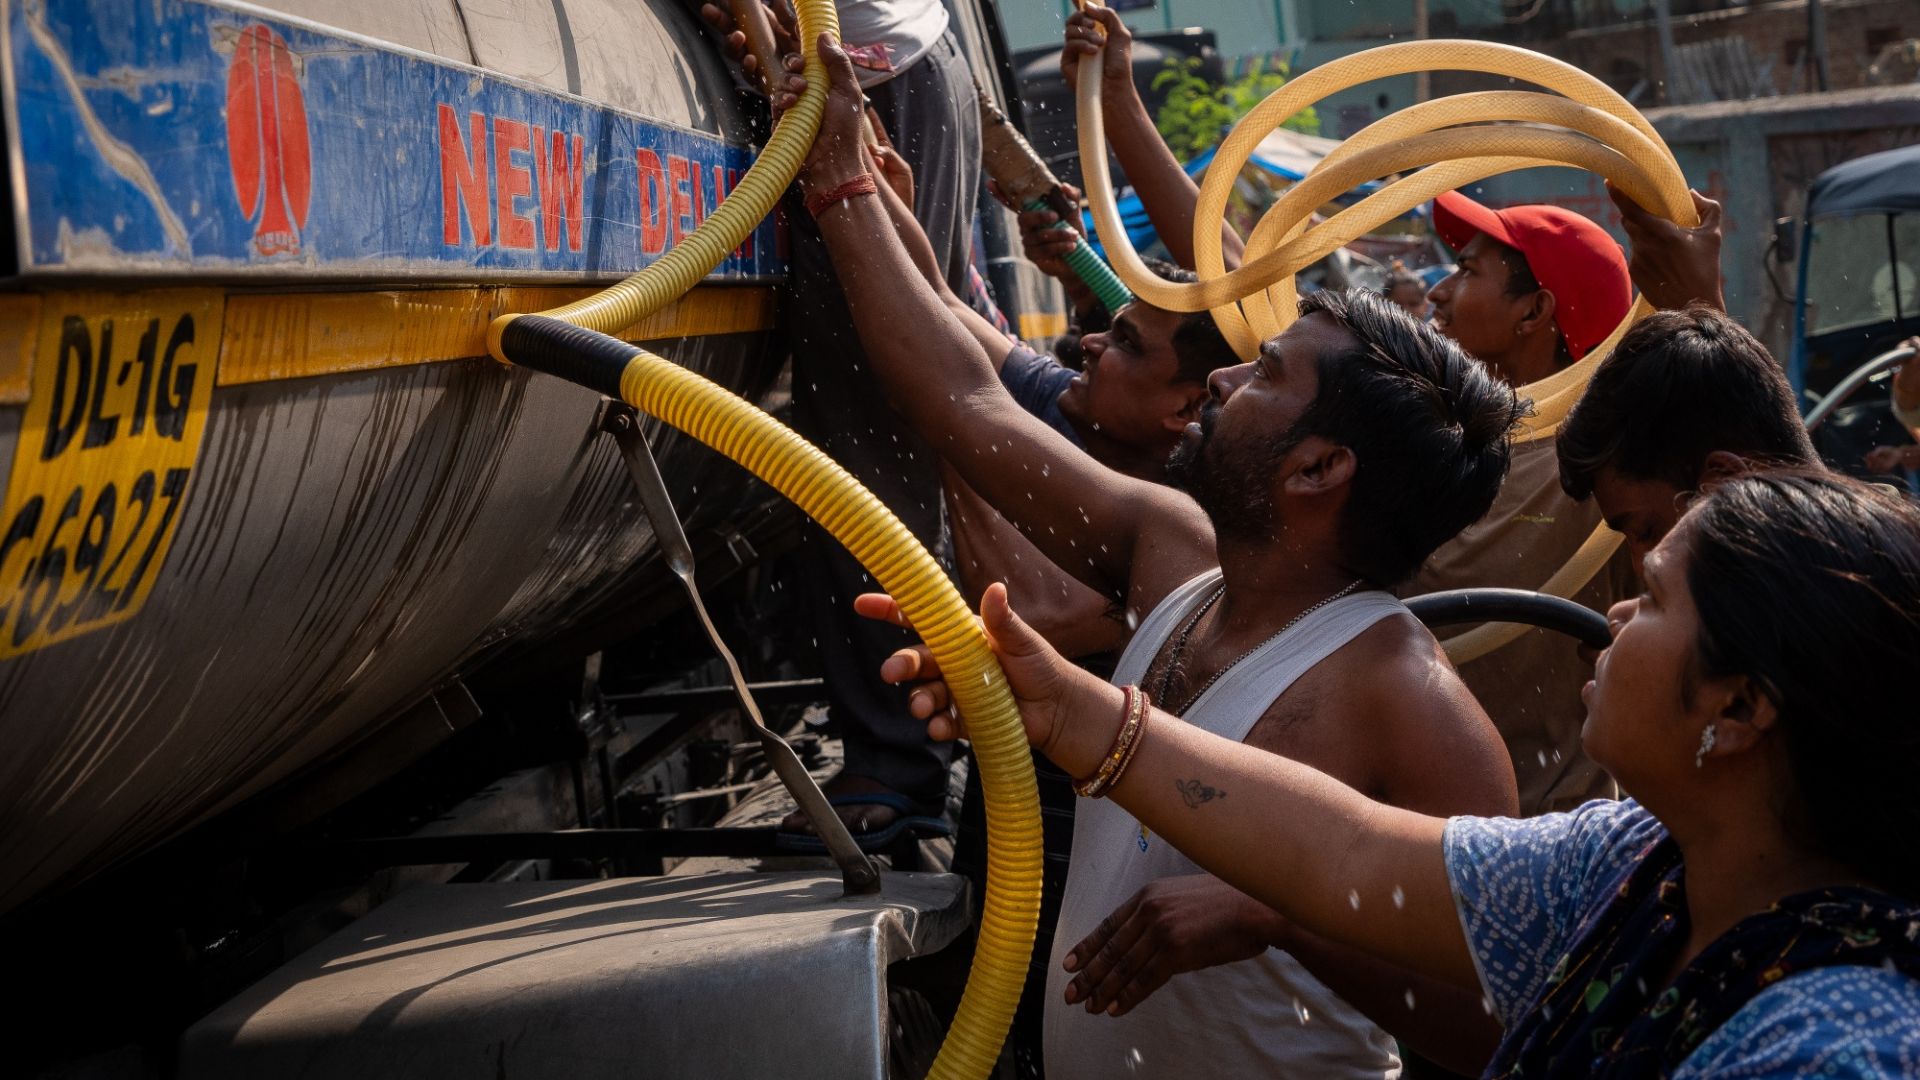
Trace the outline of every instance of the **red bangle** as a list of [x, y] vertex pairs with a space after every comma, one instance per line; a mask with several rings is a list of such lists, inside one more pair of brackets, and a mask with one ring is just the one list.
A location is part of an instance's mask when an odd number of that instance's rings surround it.
[[805, 200], [805, 206], [809, 213], [816, 217], [825, 209], [834, 204], [859, 195], [870, 194], [877, 194], [878, 189], [874, 179], [870, 173], [863, 173], [845, 182], [824, 192], [818, 192], [808, 195]]

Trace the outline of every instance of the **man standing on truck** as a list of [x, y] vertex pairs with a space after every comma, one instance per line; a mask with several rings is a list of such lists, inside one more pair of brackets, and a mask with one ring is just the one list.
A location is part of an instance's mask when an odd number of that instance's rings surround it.
[[[1422, 627], [1384, 590], [1491, 503], [1505, 467], [1508, 436], [1522, 409], [1512, 392], [1454, 346], [1374, 295], [1329, 293], [1308, 299], [1302, 321], [1266, 346], [1260, 360], [1214, 373], [1199, 422], [1187, 426], [1174, 472], [1193, 497], [1107, 470], [1011, 401], [980, 344], [946, 309], [900, 246], [859, 142], [857, 86], [842, 51], [822, 40], [832, 82], [824, 124], [803, 176], [809, 204], [830, 247], [876, 379], [905, 417], [981, 496], [1021, 528], [1056, 564], [1127, 610], [1133, 633], [1119, 676], [1193, 722], [1320, 765], [1397, 804], [1512, 812], [1513, 779], [1495, 732]], [[1048, 1004], [1048, 1072], [1056, 1076], [1187, 1075], [1194, 1060], [1233, 1048], [1227, 1075], [1272, 1075], [1308, 1063], [1322, 1075], [1380, 1076], [1396, 1067], [1392, 1041], [1289, 956], [1260, 942], [1246, 960], [1179, 981], [1124, 1023], [1085, 1014], [1055, 997]], [[1080, 808], [1057, 954], [1146, 881], [1194, 871], [1123, 813], [1096, 802]], [[1451, 1016], [1444, 993], [1402, 974], [1352, 983], [1354, 990], [1399, 996], [1419, 985], [1423, 1018]]]
[[[980, 133], [971, 70], [952, 31], [942, 0], [836, 0], [841, 33], [858, 73], [859, 87], [915, 176], [914, 211], [944, 281], [959, 295], [968, 289], [968, 254], [981, 166]], [[908, 714], [904, 694], [875, 676], [880, 660], [909, 640], [903, 633], [852, 616], [848, 605], [871, 581], [857, 562], [821, 530], [809, 524], [798, 559], [828, 697], [830, 718], [844, 740], [845, 768], [825, 789], [852, 832], [876, 845], [890, 839], [905, 818], [930, 826], [944, 812], [951, 745], [933, 743]], [[780, 291], [782, 324], [791, 331], [793, 426], [878, 496], [936, 557], [948, 554], [936, 458], [891, 409], [871, 378], [824, 243], [796, 192], [783, 205], [789, 228], [789, 276]], [[706, 4], [702, 16], [727, 34], [728, 52], [743, 63], [747, 40], [718, 6]], [[785, 0], [768, 4], [782, 54], [797, 51], [792, 12]], [[788, 833], [810, 832], [805, 816], [795, 812], [781, 826]]]

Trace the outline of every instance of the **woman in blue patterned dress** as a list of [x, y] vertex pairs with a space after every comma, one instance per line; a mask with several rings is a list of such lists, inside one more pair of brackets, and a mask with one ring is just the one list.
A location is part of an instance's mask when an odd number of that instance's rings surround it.
[[[1506, 1030], [1487, 1077], [1920, 1077], [1920, 771], [1920, 719], [1909, 690], [1920, 662], [1920, 510], [1883, 490], [1832, 474], [1782, 471], [1739, 477], [1704, 494], [1646, 561], [1646, 592], [1609, 613], [1616, 635], [1586, 690], [1585, 747], [1634, 797], [1527, 820], [1428, 817], [1386, 806], [1301, 765], [1151, 715], [1110, 796], [1210, 871], [1274, 907], [1295, 925], [1409, 969], [1480, 989]], [[982, 608], [1034, 744], [1072, 775], [1092, 777], [1112, 752], [1122, 726], [1123, 692], [1073, 668], [1018, 622], [996, 587]], [[1152, 942], [1115, 936], [1087, 971], [1107, 992], [1155, 968]], [[958, 734], [940, 683], [915, 692], [936, 736]], [[892, 658], [885, 674], [899, 682], [935, 674], [923, 653]], [[883, 598], [862, 599], [867, 614], [889, 614]]]

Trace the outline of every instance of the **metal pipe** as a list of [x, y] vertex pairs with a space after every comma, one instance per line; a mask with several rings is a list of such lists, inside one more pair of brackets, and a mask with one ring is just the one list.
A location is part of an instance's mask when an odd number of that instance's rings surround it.
[[1826, 93], [1830, 88], [1830, 77], [1826, 36], [1826, 20], [1822, 0], [1807, 0], [1808, 44], [1815, 90]]
[[653, 526], [659, 550], [683, 586], [699, 622], [726, 667], [741, 707], [754, 726], [768, 761], [828, 849], [840, 869], [848, 895], [880, 892], [880, 875], [870, 858], [863, 852], [791, 746], [768, 727], [732, 650], [727, 646], [710, 617], [696, 583], [694, 556], [652, 452], [639, 426], [638, 415], [630, 406], [610, 404], [602, 424], [613, 434], [638, 490], [641, 504]]
[[1913, 349], [1901, 346], [1878, 355], [1867, 361], [1850, 373], [1807, 414], [1805, 423], [1809, 433], [1817, 430], [1838, 407], [1843, 404], [1872, 378], [1882, 372], [1899, 366], [1916, 355]]

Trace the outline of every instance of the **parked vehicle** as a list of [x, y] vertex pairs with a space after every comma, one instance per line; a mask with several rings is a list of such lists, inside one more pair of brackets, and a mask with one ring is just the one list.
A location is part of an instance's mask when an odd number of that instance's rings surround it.
[[[1860, 368], [1920, 331], [1920, 149], [1919, 145], [1864, 156], [1822, 172], [1809, 186], [1803, 218], [1782, 231], [1784, 255], [1800, 255], [1793, 319], [1793, 341], [1788, 363], [1789, 378], [1810, 412]], [[1848, 401], [1829, 405], [1814, 433], [1817, 447], [1833, 465], [1858, 473], [1864, 472], [1863, 457], [1874, 445], [1904, 443], [1909, 439], [1889, 412], [1884, 371], [1878, 379], [1858, 383]]]

